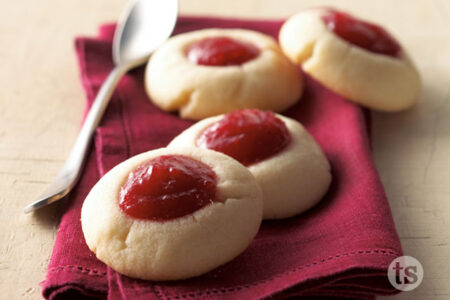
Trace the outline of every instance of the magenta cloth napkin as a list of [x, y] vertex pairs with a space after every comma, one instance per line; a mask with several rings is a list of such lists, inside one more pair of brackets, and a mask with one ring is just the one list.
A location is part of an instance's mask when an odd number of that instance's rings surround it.
[[[202, 276], [184, 281], [156, 282], [136, 280], [119, 274], [96, 259], [86, 246], [80, 224], [80, 209], [87, 193], [102, 175], [118, 163], [138, 153], [165, 146], [171, 139], [192, 124], [153, 106], [145, 93], [143, 85], [143, 67], [131, 72], [121, 80], [96, 134], [95, 141], [80, 182], [68, 199], [66, 211], [62, 218], [45, 280], [42, 284], [44, 297], [48, 299], [195, 299], [258, 299], [270, 296], [276, 298], [321, 296], [336, 299], [373, 299], [376, 294], [391, 294], [397, 292], [388, 282], [386, 270], [391, 261], [402, 254], [401, 246], [396, 232], [387, 200], [372, 160], [366, 124], [367, 120], [362, 109], [328, 90], [310, 78], [306, 77], [306, 90], [300, 102], [284, 114], [302, 122], [322, 147], [332, 165], [333, 181], [328, 193], [318, 206], [299, 216], [284, 220], [263, 222], [260, 232], [247, 250], [233, 261]], [[113, 66], [111, 56], [111, 43], [114, 26], [103, 26], [97, 38], [77, 38], [76, 46], [81, 72], [82, 82], [87, 94], [88, 108], [101, 84]], [[176, 33], [209, 27], [239, 27], [260, 31], [276, 37], [282, 21], [254, 21], [211, 18], [181, 17], [177, 23]]]

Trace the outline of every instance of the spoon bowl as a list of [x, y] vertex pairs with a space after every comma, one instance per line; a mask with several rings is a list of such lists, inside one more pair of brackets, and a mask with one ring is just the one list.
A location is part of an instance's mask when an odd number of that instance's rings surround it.
[[176, 24], [178, 7], [178, 2], [173, 0], [166, 1], [144, 0], [139, 0], [130, 3], [119, 20], [114, 36], [113, 51], [113, 60], [116, 65], [132, 65], [136, 66], [145, 62], [153, 51], [165, 41], [171, 34]]
[[69, 193], [78, 181], [92, 137], [99, 123], [108, 104], [115, 87], [122, 76], [131, 69], [145, 63], [154, 50], [170, 37], [176, 23], [178, 10], [178, 0], [135, 0], [130, 3], [119, 20], [113, 40], [113, 58], [115, 66], [103, 83], [87, 115], [79, 134], [69, 155], [62, 168], [54, 180], [39, 198], [24, 208], [25, 214], [61, 199]]

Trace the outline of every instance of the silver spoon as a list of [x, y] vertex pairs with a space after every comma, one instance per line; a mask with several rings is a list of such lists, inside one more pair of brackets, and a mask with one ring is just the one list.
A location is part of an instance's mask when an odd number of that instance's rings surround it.
[[137, 0], [131, 2], [120, 19], [113, 40], [113, 58], [115, 66], [103, 83], [91, 107], [73, 147], [65, 163], [57, 176], [39, 199], [23, 208], [25, 213], [41, 208], [62, 198], [68, 194], [75, 185], [80, 175], [90, 142], [94, 132], [101, 119], [116, 85], [121, 77], [130, 70], [146, 62], [152, 52], [170, 36], [177, 20], [178, 0]]

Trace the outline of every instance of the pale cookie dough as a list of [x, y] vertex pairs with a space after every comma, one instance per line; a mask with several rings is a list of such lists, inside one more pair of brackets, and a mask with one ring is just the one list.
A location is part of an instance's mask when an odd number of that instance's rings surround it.
[[[131, 158], [118, 165], [102, 177], [89, 193], [82, 207], [81, 218], [82, 229], [88, 246], [96, 254], [97, 258], [118, 272], [132, 277], [149, 280], [172, 280], [183, 279], [203, 274], [231, 260], [247, 248], [259, 229], [262, 217], [262, 192], [251, 173], [244, 167], [226, 155], [205, 149], [171, 149], [163, 148], [144, 153]], [[217, 176], [217, 201], [210, 204], [186, 216], [166, 221], [155, 221], [136, 219], [125, 214], [119, 207], [119, 193], [130, 172], [144, 162], [155, 157], [170, 154], [181, 154], [198, 160], [211, 167]]]
[[[302, 79], [296, 66], [284, 55], [274, 39], [266, 35], [254, 31], [239, 29], [207, 29], [177, 35], [170, 39], [155, 52], [150, 59], [146, 70], [145, 81], [146, 90], [154, 104], [166, 111], [179, 111], [182, 118], [197, 120], [242, 108], [257, 108], [279, 112], [284, 110], [291, 106], [299, 100], [303, 89]], [[205, 38], [223, 36], [252, 43], [261, 50], [259, 56], [240, 65], [230, 66], [213, 66], [197, 65], [189, 60], [186, 53], [189, 46]]]
[[[262, 188], [263, 192], [264, 212], [263, 219], [278, 219], [290, 217], [304, 212], [319, 202], [326, 193], [331, 182], [331, 175], [329, 162], [323, 153], [320, 147], [300, 123], [292, 119], [277, 114], [277, 117], [285, 123], [291, 136], [291, 141], [286, 148], [279, 153], [262, 161], [252, 164], [248, 168]], [[193, 125], [172, 140], [168, 147], [175, 147], [184, 146], [191, 147], [196, 146], [196, 139], [207, 127], [222, 119], [224, 115], [220, 115], [203, 120]]]
[[322, 15], [326, 12], [326, 8], [318, 8], [303, 11], [289, 18], [283, 25], [279, 34], [279, 39], [281, 47], [287, 56], [294, 62], [302, 65], [303, 70], [332, 90], [348, 99], [370, 108], [385, 111], [397, 111], [406, 109], [413, 106], [420, 94], [421, 86], [420, 74], [403, 48], [399, 57], [394, 57], [374, 53], [354, 45], [344, 40], [328, 29], [322, 19]]

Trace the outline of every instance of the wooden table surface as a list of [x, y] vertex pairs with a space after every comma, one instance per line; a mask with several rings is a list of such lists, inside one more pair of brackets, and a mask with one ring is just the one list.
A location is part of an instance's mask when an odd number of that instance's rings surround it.
[[[38, 196], [53, 179], [64, 161], [77, 134], [85, 101], [73, 48], [73, 38], [77, 35], [94, 35], [99, 24], [116, 20], [126, 0], [39, 0], [0, 1], [0, 206], [0, 294], [2, 299], [41, 299], [39, 282], [43, 280], [53, 245], [60, 217], [59, 205], [26, 216], [22, 211], [23, 207]], [[417, 106], [406, 112], [391, 114], [373, 113], [373, 140], [374, 158], [389, 199], [405, 253], [420, 259], [425, 271], [424, 281], [416, 290], [398, 295], [393, 299], [450, 299], [450, 68], [450, 0], [404, 0], [385, 0], [371, 1], [334, 1], [335, 5], [387, 26], [403, 43], [417, 64], [423, 79], [423, 93]], [[222, 1], [200, 0], [180, 0], [181, 13], [260, 18], [277, 18], [286, 17], [302, 8], [333, 3], [333, 1], [301, 0], [234, 0]]]

